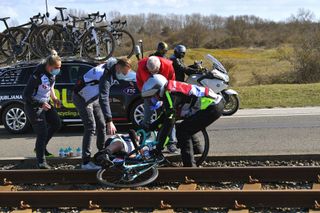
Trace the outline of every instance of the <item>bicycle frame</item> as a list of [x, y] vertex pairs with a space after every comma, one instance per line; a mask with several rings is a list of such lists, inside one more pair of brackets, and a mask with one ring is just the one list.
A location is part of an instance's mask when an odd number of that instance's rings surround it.
[[139, 153], [143, 156], [140, 152], [145, 146], [155, 146], [159, 143], [157, 141], [153, 141], [149, 142], [146, 141], [146, 132], [143, 130], [139, 130], [138, 129], [137, 134], [140, 134], [140, 137], [143, 137], [142, 143], [138, 146], [132, 151], [127, 155], [122, 164], [123, 170], [124, 170], [124, 174], [128, 174], [131, 170], [138, 169], [142, 167], [147, 167], [147, 168], [140, 170], [128, 179], [128, 182], [132, 181], [139, 176], [144, 173], [148, 171], [152, 168], [156, 166], [165, 159], [158, 160], [153, 158], [148, 159], [144, 159], [136, 164], [127, 164], [128, 162], [126, 161], [130, 161], [130, 157], [134, 155], [135, 154], [139, 154]]

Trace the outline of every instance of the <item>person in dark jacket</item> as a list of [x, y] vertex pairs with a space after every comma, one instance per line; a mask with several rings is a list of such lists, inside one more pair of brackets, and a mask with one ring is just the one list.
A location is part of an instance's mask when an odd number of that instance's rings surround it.
[[174, 49], [174, 54], [169, 59], [173, 61], [173, 65], [175, 72], [177, 82], [178, 81], [184, 82], [185, 80], [185, 75], [189, 75], [194, 74], [199, 72], [199, 70], [197, 69], [186, 66], [183, 59], [186, 53], [186, 47], [183, 45], [177, 45]]
[[[197, 73], [201, 72], [200, 71], [199, 69], [192, 68], [185, 65], [183, 58], [185, 57], [186, 51], [186, 47], [183, 45], [177, 45], [174, 49], [174, 54], [169, 58], [173, 61], [173, 65], [175, 72], [177, 82], [178, 81], [184, 82], [185, 80], [185, 75], [189, 75]], [[194, 153], [198, 154], [203, 152], [203, 148], [201, 145], [199, 138], [195, 135], [193, 135], [192, 138]]]
[[166, 57], [166, 53], [168, 52], [168, 44], [162, 41], [158, 43], [156, 52], [153, 53], [148, 56], [156, 56], [164, 58], [168, 58]]
[[112, 115], [110, 107], [109, 96], [111, 86], [115, 83], [117, 79], [123, 79], [128, 73], [131, 67], [130, 62], [126, 59], [109, 58], [106, 62], [95, 67], [88, 71], [78, 82], [74, 90], [73, 101], [84, 124], [84, 134], [82, 144], [82, 158], [83, 162], [81, 166], [82, 169], [92, 169], [94, 170], [102, 168], [91, 161], [91, 142], [96, 132], [97, 137], [96, 144], [98, 150], [101, 150], [106, 140], [106, 134], [115, 135], [116, 129], [112, 121]]
[[[51, 55], [46, 58], [45, 62], [38, 65], [36, 69], [33, 73], [29, 79], [27, 84], [23, 92], [23, 97], [25, 104], [24, 106], [26, 114], [37, 136], [35, 148], [38, 164], [38, 168], [43, 169], [49, 169], [51, 168], [46, 162], [45, 156], [53, 155], [47, 151], [47, 145], [49, 141], [52, 137], [55, 132], [60, 128], [61, 122], [59, 117], [54, 107], [61, 107], [61, 102], [56, 96], [54, 91], [55, 77], [60, 73], [61, 63], [61, 59], [54, 50]], [[52, 100], [54, 105], [50, 105], [50, 97]]]
[[112, 121], [112, 113], [111, 113], [109, 97], [110, 93], [110, 88], [117, 82], [114, 80], [126, 80], [127, 77], [131, 69], [131, 62], [129, 59], [125, 58], [120, 58], [122, 59], [118, 59], [116, 64], [109, 69], [106, 69], [103, 75], [100, 80], [99, 87], [99, 100], [100, 104], [104, 117], [106, 121], [108, 134], [113, 135], [115, 134], [117, 130], [115, 126]]

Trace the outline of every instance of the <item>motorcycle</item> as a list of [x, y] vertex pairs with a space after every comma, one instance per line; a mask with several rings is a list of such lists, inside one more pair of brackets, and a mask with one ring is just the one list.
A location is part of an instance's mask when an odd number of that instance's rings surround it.
[[237, 112], [239, 108], [240, 102], [238, 94], [235, 90], [228, 89], [229, 85], [229, 78], [228, 73], [224, 66], [216, 58], [209, 54], [208, 53], [207, 58], [212, 64], [212, 70], [208, 70], [202, 66], [202, 61], [196, 61], [195, 64], [190, 66], [191, 67], [195, 68], [206, 71], [196, 74], [192, 74], [188, 77], [186, 81], [187, 83], [211, 88], [215, 93], [222, 95], [225, 102], [225, 107], [222, 114], [228, 116], [232, 115]]

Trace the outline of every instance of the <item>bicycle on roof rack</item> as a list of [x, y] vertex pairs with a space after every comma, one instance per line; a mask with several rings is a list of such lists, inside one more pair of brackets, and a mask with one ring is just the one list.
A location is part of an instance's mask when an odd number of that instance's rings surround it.
[[[46, 16], [44, 14], [42, 17], [40, 13], [30, 18], [30, 22], [16, 27], [9, 27], [7, 21], [11, 17], [0, 18], [0, 19], [4, 24], [6, 28], [0, 35], [0, 64], [7, 63], [18, 60], [23, 60], [29, 52], [29, 58], [34, 57], [40, 57], [38, 48], [33, 44], [36, 44], [35, 40], [38, 30], [42, 28], [45, 25], [42, 25]], [[30, 26], [29, 28], [25, 28], [26, 26]]]
[[[103, 20], [96, 20], [99, 13], [91, 14], [85, 18], [79, 18], [75, 16], [69, 15], [65, 19], [63, 12], [66, 8], [60, 7], [55, 8], [60, 11], [61, 21], [57, 17], [53, 19], [55, 24], [48, 26], [41, 30], [40, 34], [47, 36], [38, 38], [42, 40], [38, 43], [44, 43], [46, 48], [47, 53], [51, 49], [55, 49], [62, 55], [75, 55], [79, 53], [81, 57], [86, 57], [90, 59], [90, 60], [103, 61], [107, 59], [112, 56], [114, 49], [114, 40], [112, 34], [103, 28], [97, 27], [95, 25]], [[84, 25], [83, 29], [80, 28], [80, 24], [76, 24], [82, 21]], [[72, 26], [67, 24], [72, 23]]]

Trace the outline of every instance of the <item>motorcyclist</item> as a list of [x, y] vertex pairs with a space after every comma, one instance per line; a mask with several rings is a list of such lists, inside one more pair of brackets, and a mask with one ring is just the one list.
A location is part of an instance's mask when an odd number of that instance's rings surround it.
[[[142, 89], [142, 97], [145, 98], [157, 97], [162, 103], [162, 113], [157, 120], [150, 125], [148, 130], [152, 130], [159, 129], [157, 140], [159, 143], [156, 150], [156, 154], [160, 154], [160, 152], [169, 140], [169, 135], [176, 119], [176, 114], [184, 120], [180, 123], [176, 124], [176, 132], [179, 146], [181, 149], [181, 155], [184, 167], [192, 167], [196, 166], [194, 156], [192, 137], [194, 134], [205, 128], [218, 119], [221, 115], [222, 110], [224, 106], [221, 96], [213, 92], [211, 89], [172, 80], [168, 80], [161, 75], [155, 74], [146, 81]], [[156, 105], [160, 105], [157, 102]]]
[[153, 53], [148, 56], [156, 56], [160, 57], [167, 58], [166, 55], [166, 54], [168, 50], [168, 44], [162, 41], [158, 43], [156, 52]]
[[186, 52], [187, 48], [183, 45], [177, 45], [174, 49], [174, 54], [169, 59], [173, 61], [173, 65], [175, 72], [177, 82], [178, 81], [184, 82], [185, 80], [185, 75], [189, 75], [197, 73], [199, 73], [200, 70], [198, 69], [189, 67], [185, 65], [183, 57], [184, 59]]
[[[174, 69], [172, 65], [172, 61], [169, 60], [161, 57], [154, 56], [150, 56], [150, 57], [140, 60], [138, 64], [138, 68], [136, 77], [138, 89], [141, 91], [143, 84], [148, 80], [150, 76], [157, 73], [163, 75], [166, 79], [171, 80], [175, 80], [175, 74]], [[142, 123], [142, 126], [147, 127], [149, 126], [151, 122], [151, 118], [153, 110], [151, 110], [151, 104], [150, 99], [146, 98], [144, 101], [144, 119]], [[175, 138], [175, 136], [171, 135], [170, 140], [170, 144], [168, 147], [169, 152], [174, 153], [177, 151]]]

